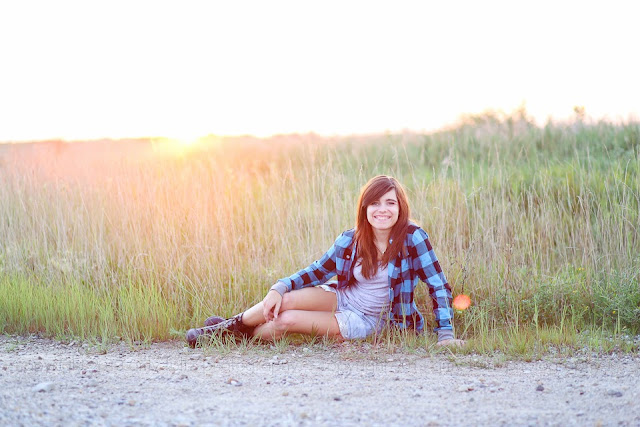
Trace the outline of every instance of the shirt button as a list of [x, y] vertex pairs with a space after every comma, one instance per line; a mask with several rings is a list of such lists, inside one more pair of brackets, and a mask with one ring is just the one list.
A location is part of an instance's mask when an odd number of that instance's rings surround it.
[[346, 259], [350, 259], [350, 255], [346, 255]]

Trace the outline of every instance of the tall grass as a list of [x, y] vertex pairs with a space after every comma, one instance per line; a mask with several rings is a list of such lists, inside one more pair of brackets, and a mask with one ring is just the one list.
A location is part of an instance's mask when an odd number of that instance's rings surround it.
[[[456, 128], [428, 135], [407, 134], [325, 139], [311, 135], [274, 137], [268, 140], [211, 137], [192, 147], [181, 147], [169, 141], [123, 141], [0, 146], [0, 329], [11, 333], [41, 332], [52, 336], [68, 335], [106, 339], [162, 340], [213, 313], [228, 316], [260, 300], [275, 279], [293, 273], [321, 255], [340, 232], [353, 226], [356, 200], [360, 187], [375, 174], [392, 174], [407, 186], [415, 219], [428, 231], [455, 294], [469, 293], [475, 305], [455, 318], [459, 336], [473, 337], [492, 329], [510, 330], [535, 323], [547, 328], [560, 327], [569, 314], [575, 329], [591, 328], [636, 332], [640, 329], [640, 126], [636, 123], [616, 125], [607, 123], [534, 126], [523, 114], [505, 117], [475, 116]], [[432, 324], [427, 292], [423, 286], [416, 299]]]

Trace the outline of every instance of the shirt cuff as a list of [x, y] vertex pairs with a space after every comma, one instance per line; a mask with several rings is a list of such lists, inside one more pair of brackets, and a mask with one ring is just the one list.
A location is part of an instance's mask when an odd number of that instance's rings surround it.
[[442, 329], [438, 331], [438, 342], [454, 339], [454, 335], [452, 330], [450, 329]]
[[274, 290], [278, 292], [282, 297], [286, 291], [287, 293], [288, 288], [286, 284], [282, 282], [279, 281], [271, 287], [270, 290]]

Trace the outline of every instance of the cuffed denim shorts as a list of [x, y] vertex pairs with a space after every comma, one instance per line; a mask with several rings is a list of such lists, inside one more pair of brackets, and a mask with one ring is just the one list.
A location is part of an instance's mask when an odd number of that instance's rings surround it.
[[335, 293], [337, 297], [337, 309], [335, 315], [339, 326], [340, 332], [344, 339], [363, 339], [374, 333], [380, 333], [384, 327], [386, 322], [379, 316], [364, 314], [345, 301], [342, 293], [335, 288], [326, 284], [320, 286], [323, 290]]

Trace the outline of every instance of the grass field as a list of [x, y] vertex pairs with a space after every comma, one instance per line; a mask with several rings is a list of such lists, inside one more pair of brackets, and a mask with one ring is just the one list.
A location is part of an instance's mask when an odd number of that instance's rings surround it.
[[[375, 174], [391, 174], [407, 187], [415, 220], [427, 230], [455, 294], [470, 294], [473, 306], [455, 317], [456, 335], [473, 341], [475, 349], [531, 347], [535, 343], [571, 343], [584, 333], [622, 336], [640, 331], [640, 124], [582, 123], [536, 127], [522, 113], [509, 116], [487, 115], [470, 117], [458, 127], [428, 135], [400, 134], [331, 138], [308, 135], [279, 136], [268, 139], [210, 137], [191, 147], [164, 140], [99, 141], [75, 143], [0, 145], [0, 331], [108, 341], [121, 338], [130, 341], [165, 340], [212, 314], [231, 315], [259, 300], [277, 278], [291, 274], [321, 256], [340, 232], [354, 225], [356, 200], [360, 187]], [[425, 285], [417, 297], [431, 328], [433, 321]]]

